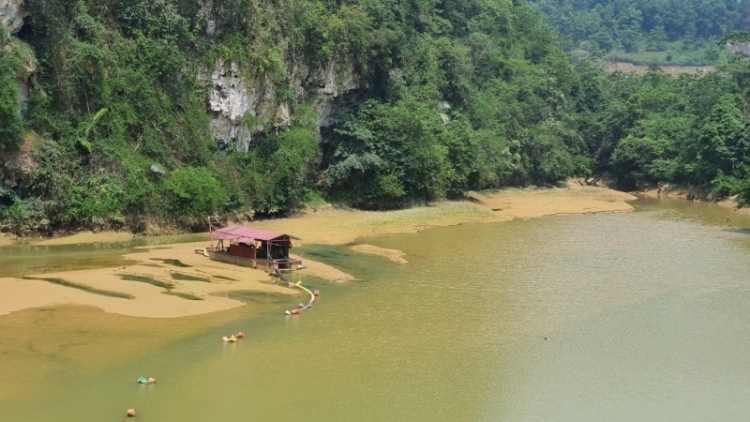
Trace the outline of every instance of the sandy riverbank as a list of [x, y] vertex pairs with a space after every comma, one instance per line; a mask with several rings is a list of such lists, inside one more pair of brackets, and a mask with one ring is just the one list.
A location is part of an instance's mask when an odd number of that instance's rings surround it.
[[9, 235], [4, 233], [0, 233], [0, 247], [5, 246], [10, 246], [14, 244], [15, 242], [13, 238]]
[[[750, 208], [738, 208], [738, 204], [734, 197], [726, 198], [717, 201], [705, 194], [698, 195], [687, 187], [679, 186], [666, 185], [660, 189], [649, 189], [633, 193], [638, 197], [651, 198], [663, 198], [680, 199], [690, 201], [710, 202], [722, 207], [734, 210], [737, 214], [750, 215]], [[696, 197], [701, 198], [703, 199], [696, 199]]]
[[[277, 280], [262, 271], [216, 262], [194, 252], [195, 247], [207, 247], [208, 241], [146, 248], [141, 252], [128, 254], [124, 257], [134, 263], [125, 267], [72, 271], [39, 275], [27, 274], [35, 279], [0, 278], [0, 315], [24, 309], [67, 304], [91, 305], [110, 313], [133, 316], [164, 318], [203, 314], [240, 307], [244, 303], [227, 297], [229, 292], [246, 290], [283, 295], [295, 295], [299, 292], [273, 283]], [[255, 227], [291, 233], [303, 239], [306, 244], [348, 244], [363, 236], [417, 232], [432, 227], [471, 223], [500, 222], [520, 218], [524, 219], [563, 214], [579, 214], [603, 212], [625, 212], [634, 210], [627, 202], [636, 198], [632, 195], [607, 189], [571, 185], [563, 189], [518, 189], [495, 192], [471, 193], [469, 201], [443, 201], [428, 206], [389, 212], [374, 212], [331, 208], [315, 211], [310, 210], [292, 218], [258, 221], [251, 224]], [[300, 273], [335, 282], [353, 280], [352, 276], [322, 263], [306, 260], [308, 268]], [[82, 243], [96, 241], [128, 240], [131, 234], [91, 233], [48, 240], [44, 244]], [[401, 264], [408, 261], [403, 252], [366, 245], [354, 245], [353, 249], [363, 253], [378, 254]], [[91, 288], [113, 292], [133, 298], [112, 297], [44, 281], [39, 278], [57, 279]], [[182, 296], [163, 294], [168, 290], [143, 281], [171, 284], [171, 292]], [[203, 299], [189, 301], [185, 296]], [[141, 281], [127, 280], [139, 276]], [[195, 278], [186, 281], [185, 276]]]
[[608, 212], [629, 212], [634, 210], [628, 202], [638, 198], [630, 194], [603, 188], [572, 185], [567, 188], [545, 189], [510, 189], [494, 192], [471, 193], [468, 201], [442, 201], [427, 206], [395, 211], [377, 212], [330, 208], [322, 210], [305, 212], [296, 217], [252, 222], [254, 227], [291, 233], [303, 239], [305, 243], [348, 244], [363, 236], [373, 236], [397, 233], [415, 233], [433, 227], [473, 223], [502, 222], [520, 218], [526, 219], [565, 214], [582, 214]]
[[34, 245], [52, 246], [56, 245], [79, 244], [86, 243], [109, 242], [117, 242], [131, 240], [136, 236], [128, 232], [113, 232], [109, 231], [96, 233], [87, 231], [72, 235], [63, 237], [46, 239], [33, 242]]
[[5, 233], [0, 233], [0, 247], [5, 246], [11, 246], [19, 244], [32, 244], [38, 246], [53, 246], [79, 244], [96, 243], [117, 242], [126, 241], [134, 239], [137, 236], [129, 232], [118, 232], [110, 231], [98, 232], [84, 231], [73, 235], [50, 238], [39, 238], [29, 237], [20, 239], [15, 236]]

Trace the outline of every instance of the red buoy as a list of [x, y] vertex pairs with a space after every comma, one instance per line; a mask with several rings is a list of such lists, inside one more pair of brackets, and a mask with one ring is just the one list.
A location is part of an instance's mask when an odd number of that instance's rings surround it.
[[239, 339], [244, 337], [244, 332], [240, 331], [236, 334], [236, 338], [238, 338]]
[[313, 294], [316, 296], [320, 296], [321, 294], [322, 293], [318, 290], [314, 290]]
[[294, 315], [298, 315], [300, 312], [300, 310], [296, 308], [291, 311], [291, 313]]

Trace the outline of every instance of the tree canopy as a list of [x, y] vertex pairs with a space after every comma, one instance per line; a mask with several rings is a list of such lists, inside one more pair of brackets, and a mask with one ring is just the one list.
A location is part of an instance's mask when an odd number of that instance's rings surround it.
[[[569, 61], [537, 8], [523, 2], [498, 0], [438, 1], [215, 0], [204, 5], [185, 0], [27, 0], [32, 22], [16, 36], [0, 35], [0, 151], [11, 151], [26, 139], [34, 139], [33, 168], [24, 186], [0, 186], [0, 218], [5, 228], [43, 230], [88, 226], [127, 226], [138, 231], [148, 219], [191, 225], [207, 213], [222, 212], [240, 217], [291, 213], [316, 197], [367, 209], [390, 209], [447, 197], [457, 197], [469, 190], [530, 185], [553, 185], [568, 177], [610, 172], [622, 185], [635, 186], [666, 181], [704, 186], [717, 194], [750, 197], [747, 129], [750, 68], [739, 59], [708, 75], [672, 77], [654, 68], [645, 75], [604, 74], [588, 60]], [[555, 2], [581, 32], [575, 42], [596, 42], [600, 49], [626, 47], [629, 30], [672, 42], [699, 42], [745, 26], [745, 2], [701, 1], [690, 7], [680, 1], [644, 2], [619, 0], [612, 2]], [[273, 84], [277, 102], [287, 104], [293, 117], [288, 127], [259, 132], [247, 152], [214, 142], [209, 121], [205, 73], [219, 59], [237, 64], [246, 80]], [[364, 87], [319, 128], [314, 92], [292, 93], [289, 78], [295, 66], [323, 66], [333, 63], [349, 63]], [[25, 112], [16, 100], [17, 83], [33, 60], [37, 84]], [[689, 28], [683, 9], [702, 15]], [[572, 15], [590, 9], [586, 19]], [[542, 11], [554, 3], [541, 1]]]
[[543, 11], [550, 25], [562, 34], [562, 43], [568, 51], [574, 52], [579, 56], [584, 53], [596, 57], [620, 58], [647, 64], [715, 64], [721, 51], [715, 43], [732, 30], [746, 31], [750, 29], [750, 1], [744, 0], [529, 0]]

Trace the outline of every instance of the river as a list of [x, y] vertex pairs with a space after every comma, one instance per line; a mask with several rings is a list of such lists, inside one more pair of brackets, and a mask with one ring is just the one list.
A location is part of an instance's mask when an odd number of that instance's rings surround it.
[[[356, 275], [361, 281], [344, 285], [316, 284], [324, 293], [315, 306], [298, 317], [282, 315], [289, 302], [270, 303], [268, 312], [227, 314], [158, 321], [126, 317], [106, 319], [108, 330], [119, 333], [109, 348], [71, 327], [102, 319], [104, 314], [80, 307], [28, 311], [0, 317], [0, 352], [19, 363], [0, 375], [0, 420], [12, 421], [123, 421], [125, 408], [135, 407], [138, 422], [191, 421], [666, 421], [744, 420], [750, 412], [750, 235], [750, 219], [713, 205], [676, 201], [638, 200], [635, 213], [551, 217], [533, 220], [436, 228], [416, 234], [386, 236], [358, 241], [406, 251], [409, 264], [399, 265], [381, 258], [357, 254], [344, 247], [307, 246], [304, 256], [328, 262]], [[221, 336], [242, 329], [248, 336], [234, 345], [220, 342]], [[19, 334], [36, 330], [57, 342], [57, 350], [44, 350], [45, 339]], [[188, 333], [168, 342], [151, 341], [160, 334], [180, 332]], [[142, 375], [158, 379], [155, 385], [136, 385], [135, 380]], [[132, 355], [112, 352], [121, 347], [132, 348]], [[57, 322], [61, 328], [54, 332], [44, 327]]]

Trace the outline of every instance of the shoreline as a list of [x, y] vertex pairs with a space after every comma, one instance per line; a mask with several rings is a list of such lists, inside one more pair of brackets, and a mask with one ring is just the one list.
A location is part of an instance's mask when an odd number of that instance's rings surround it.
[[[275, 279], [262, 270], [254, 270], [214, 261], [194, 252], [195, 247], [205, 247], [210, 241], [147, 247], [136, 253], [124, 253], [123, 257], [134, 263], [124, 267], [91, 269], [39, 274], [26, 274], [34, 278], [0, 278], [0, 316], [27, 309], [71, 304], [97, 307], [109, 313], [138, 317], [169, 318], [206, 314], [245, 306], [244, 302], [229, 297], [230, 292], [249, 291], [273, 295], [296, 296], [298, 291], [274, 284]], [[635, 210], [628, 202], [638, 198], [630, 194], [599, 187], [584, 187], [570, 182], [568, 188], [538, 189], [510, 189], [492, 192], [469, 193], [467, 201], [444, 201], [405, 210], [379, 212], [339, 209], [308, 210], [293, 217], [244, 223], [257, 228], [285, 232], [303, 239], [304, 244], [346, 245], [355, 243], [358, 238], [400, 233], [416, 233], [433, 227], [496, 222], [560, 215], [623, 212]], [[59, 245], [130, 240], [132, 233], [82, 233], [32, 244]], [[299, 273], [332, 282], [350, 282], [354, 277], [328, 265], [310, 260], [304, 260], [308, 267]], [[358, 252], [378, 255], [400, 264], [408, 264], [404, 252], [363, 244], [349, 246]], [[71, 283], [94, 289], [116, 292], [133, 298], [110, 297], [70, 287]], [[203, 299], [195, 301], [164, 293], [164, 289], [153, 282], [172, 285], [171, 292]], [[69, 284], [65, 287], [39, 278], [60, 279]], [[184, 266], [169, 265], [167, 260], [175, 260]], [[134, 277], [149, 280], [145, 282], [133, 281]], [[183, 279], [176, 279], [174, 273], [182, 274]], [[192, 277], [192, 281], [185, 281], [184, 276]]]
[[660, 189], [658, 188], [653, 188], [635, 192], [632, 193], [637, 197], [657, 199], [663, 198], [683, 200], [693, 202], [702, 202], [715, 204], [724, 208], [732, 209], [739, 214], [750, 215], [750, 208], [738, 208], [738, 205], [734, 197], [730, 197], [717, 200], [708, 196], [700, 195], [692, 191], [688, 188], [678, 186], [666, 185]]

